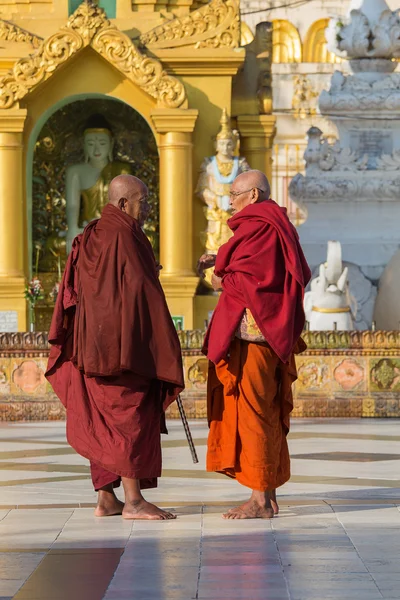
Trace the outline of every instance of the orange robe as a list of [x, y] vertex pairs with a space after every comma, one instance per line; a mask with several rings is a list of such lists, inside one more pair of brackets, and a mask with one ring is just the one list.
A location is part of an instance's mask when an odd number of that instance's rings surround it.
[[[221, 472], [253, 490], [265, 491], [276, 489], [290, 479], [290, 461], [287, 440], [290, 423], [290, 414], [293, 408], [292, 384], [297, 377], [295, 362], [293, 354], [287, 364], [283, 363], [267, 343], [252, 343], [236, 338], [231, 343], [228, 361], [222, 360], [216, 366], [210, 361], [208, 385], [208, 418], [210, 429], [208, 441], [207, 464], [207, 471]], [[304, 351], [305, 344], [301, 340], [294, 351]]]

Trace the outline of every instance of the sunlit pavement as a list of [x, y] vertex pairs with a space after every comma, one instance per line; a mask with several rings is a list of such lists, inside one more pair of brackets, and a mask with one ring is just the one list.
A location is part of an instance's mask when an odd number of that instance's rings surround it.
[[294, 420], [290, 440], [293, 476], [290, 482], [279, 490], [281, 513], [271, 521], [223, 521], [221, 512], [248, 497], [247, 489], [222, 476], [204, 473], [207, 428], [205, 422], [197, 421], [190, 423], [201, 463], [193, 466], [181, 423], [175, 420], [169, 423], [170, 436], [163, 438], [164, 474], [158, 489], [146, 491], [146, 498], [175, 510], [179, 519], [168, 522], [127, 522], [120, 517], [94, 518], [93, 509], [96, 498], [91, 486], [87, 461], [77, 455], [65, 442], [65, 423], [1, 423], [0, 431], [0, 600], [127, 600], [200, 599], [327, 600], [331, 598], [370, 600], [400, 598], [400, 429], [398, 420]]

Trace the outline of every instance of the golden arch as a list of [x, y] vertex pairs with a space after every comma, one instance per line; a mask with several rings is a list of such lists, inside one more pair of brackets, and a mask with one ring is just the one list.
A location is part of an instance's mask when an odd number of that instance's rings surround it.
[[311, 25], [307, 33], [304, 41], [303, 60], [305, 62], [320, 63], [328, 63], [333, 64], [341, 62], [341, 59], [328, 50], [325, 31], [329, 23], [329, 19], [320, 19]]
[[272, 45], [273, 43], [272, 60], [273, 63], [298, 63], [302, 62], [302, 46], [299, 32], [293, 24], [286, 20], [274, 20], [273, 24]]

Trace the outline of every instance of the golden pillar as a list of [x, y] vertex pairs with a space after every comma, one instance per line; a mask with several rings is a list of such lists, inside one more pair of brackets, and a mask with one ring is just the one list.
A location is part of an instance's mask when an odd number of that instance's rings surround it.
[[251, 168], [259, 170], [266, 174], [271, 184], [272, 178], [272, 151], [273, 141], [276, 130], [276, 116], [260, 114], [261, 115], [238, 115], [237, 122], [241, 140], [240, 151], [241, 155], [245, 156]]
[[160, 261], [163, 267], [160, 279], [165, 292], [170, 311], [173, 316], [184, 318], [184, 329], [193, 329], [194, 298], [198, 280], [194, 272], [193, 247], [193, 187], [192, 164], [192, 135], [198, 114], [198, 110], [180, 109], [157, 109], [152, 112], [151, 117], [158, 135], [158, 144], [160, 159]]
[[26, 109], [0, 110], [0, 323], [4, 323], [5, 318], [11, 323], [17, 318], [17, 326], [19, 331], [25, 331], [27, 324], [27, 315], [26, 302], [24, 296], [26, 270], [26, 254], [25, 225], [26, 221], [24, 197], [23, 147], [22, 140], [22, 134], [27, 113]]

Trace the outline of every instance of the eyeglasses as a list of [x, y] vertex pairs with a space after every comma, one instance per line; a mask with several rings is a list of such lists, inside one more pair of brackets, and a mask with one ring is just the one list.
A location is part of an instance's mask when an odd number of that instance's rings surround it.
[[230, 197], [232, 197], [236, 198], [241, 195], [252, 191], [252, 190], [256, 189], [260, 192], [262, 193], [266, 193], [266, 191], [256, 187], [253, 187], [249, 189], [244, 191], [238, 192], [232, 191], [229, 193]]

